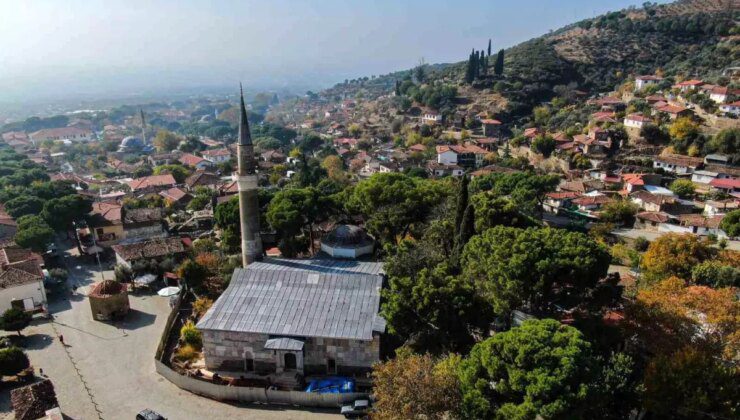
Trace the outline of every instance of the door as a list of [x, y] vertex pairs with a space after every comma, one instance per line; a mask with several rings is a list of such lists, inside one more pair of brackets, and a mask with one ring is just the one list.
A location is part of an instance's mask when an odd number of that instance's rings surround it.
[[297, 367], [297, 362], [296, 355], [292, 353], [285, 353], [284, 358], [284, 369], [287, 370], [295, 370]]

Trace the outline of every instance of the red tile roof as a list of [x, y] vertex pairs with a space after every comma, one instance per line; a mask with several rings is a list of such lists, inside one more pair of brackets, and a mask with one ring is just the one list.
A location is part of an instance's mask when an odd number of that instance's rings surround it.
[[204, 158], [196, 156], [195, 155], [186, 153], [182, 155], [179, 159], [179, 160], [183, 165], [190, 166], [194, 167], [206, 161]]
[[712, 187], [724, 189], [740, 189], [740, 179], [730, 178], [715, 178], [709, 183]]
[[165, 174], [163, 175], [156, 175], [145, 177], [139, 178], [132, 181], [128, 182], [129, 187], [134, 191], [135, 191], [152, 187], [169, 186], [175, 186], [177, 183], [174, 178], [171, 174]]

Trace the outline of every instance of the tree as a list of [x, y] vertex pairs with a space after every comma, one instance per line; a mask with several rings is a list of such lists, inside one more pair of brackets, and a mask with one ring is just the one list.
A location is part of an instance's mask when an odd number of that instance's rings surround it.
[[736, 237], [740, 236], [740, 210], [735, 210], [726, 214], [722, 220], [720, 224], [720, 228], [730, 237]]
[[595, 375], [595, 363], [589, 344], [578, 330], [551, 319], [538, 320], [527, 320], [519, 327], [497, 334], [474, 346], [470, 353], [460, 364], [459, 373], [463, 396], [462, 411], [464, 418], [518, 418], [579, 418], [588, 407], [591, 385]]
[[219, 228], [223, 229], [230, 227], [236, 228], [237, 230], [240, 228], [239, 223], [239, 203], [238, 196], [235, 196], [217, 205], [214, 214], [214, 220]]
[[467, 175], [463, 175], [460, 181], [458, 188], [458, 192], [456, 204], [455, 223], [454, 221], [455, 236], [457, 237], [459, 233], [460, 228], [463, 221], [464, 213], [468, 206], [469, 196], [469, 180]]
[[506, 226], [524, 228], [535, 225], [528, 217], [520, 213], [516, 204], [509, 199], [503, 197], [499, 197], [489, 192], [475, 194], [471, 199], [471, 203], [475, 209], [475, 230], [478, 232], [483, 232], [490, 228], [501, 225]]
[[542, 154], [546, 159], [550, 156], [555, 149], [556, 144], [552, 137], [543, 135], [536, 137], [532, 144], [532, 149], [536, 152]]
[[20, 348], [12, 346], [8, 348], [0, 349], [0, 376], [14, 376], [30, 366], [29, 360], [24, 352]]
[[648, 143], [656, 145], [657, 144], [662, 144], [667, 142], [671, 139], [668, 134], [658, 126], [653, 124], [644, 124], [640, 131], [640, 136], [645, 139]]
[[699, 125], [689, 117], [679, 117], [669, 126], [669, 133], [671, 137], [682, 142], [693, 140], [699, 133]]
[[45, 222], [28, 226], [17, 231], [14, 238], [15, 243], [21, 247], [30, 249], [37, 252], [46, 252], [48, 245], [53, 241], [54, 232]]
[[329, 178], [335, 181], [343, 183], [347, 183], [347, 175], [345, 171], [342, 159], [337, 155], [329, 155], [323, 160], [321, 165], [326, 171]]
[[727, 366], [691, 347], [684, 347], [675, 353], [668, 355], [659, 355], [648, 363], [644, 377], [645, 393], [644, 406], [659, 418], [737, 418], [740, 414], [740, 403], [737, 398], [740, 393], [740, 372], [737, 367]]
[[167, 130], [159, 130], [156, 135], [153, 141], [153, 145], [156, 147], [159, 152], [168, 152], [173, 150], [177, 148], [182, 139], [175, 134]]
[[584, 234], [549, 228], [531, 228], [525, 229], [497, 226], [473, 237], [465, 248], [462, 261], [463, 274], [473, 279], [480, 291], [492, 304], [496, 313], [504, 315], [517, 308], [526, 308], [537, 313], [549, 313], [553, 310], [552, 303], [558, 301], [560, 305], [574, 305], [586, 300], [587, 295], [606, 274], [611, 258], [606, 248]]
[[20, 337], [21, 335], [21, 331], [29, 325], [32, 319], [31, 314], [21, 309], [13, 307], [5, 311], [0, 319], [0, 325], [4, 331], [16, 331]]
[[504, 70], [504, 50], [502, 49], [498, 52], [494, 66], [494, 73], [498, 76], [502, 75]]
[[723, 263], [721, 261], [709, 260], [695, 266], [692, 270], [692, 280], [694, 284], [716, 288], [729, 287], [740, 287], [740, 269]]
[[191, 259], [187, 259], [178, 267], [176, 273], [180, 279], [182, 279], [188, 287], [197, 291], [202, 291], [209, 274], [208, 269], [200, 264]]
[[643, 257], [642, 262], [643, 278], [648, 285], [673, 276], [684, 279], [690, 279], [693, 267], [712, 257], [712, 251], [708, 244], [702, 242], [695, 236], [691, 234], [681, 234], [669, 233], [661, 236], [652, 242]]
[[44, 205], [42, 216], [46, 221], [50, 227], [57, 231], [62, 231], [66, 230], [72, 226], [72, 222], [80, 219], [92, 210], [91, 202], [81, 195], [75, 194], [49, 200]]
[[156, 166], [153, 171], [154, 175], [171, 174], [177, 183], [183, 183], [190, 174], [190, 170], [184, 166], [179, 164], [169, 164], [165, 165]]
[[352, 138], [359, 138], [362, 132], [362, 129], [358, 124], [354, 123], [348, 127], [348, 132]]
[[634, 222], [634, 218], [639, 208], [637, 205], [628, 200], [613, 200], [604, 205], [599, 216], [600, 221], [608, 223], [621, 224], [628, 226], [631, 226]]
[[429, 355], [410, 354], [406, 351], [400, 351], [397, 357], [374, 366], [372, 375], [375, 395], [377, 399], [373, 418], [384, 419], [413, 418], [435, 419], [440, 420], [451, 418], [458, 409], [461, 401], [459, 382], [456, 371], [459, 357], [452, 355], [438, 360]]
[[285, 246], [279, 248], [286, 255], [293, 256], [297, 253], [305, 251], [311, 245], [309, 241], [300, 241], [300, 245], [294, 241], [298, 236], [307, 234], [310, 236], [312, 230], [311, 226], [319, 216], [319, 202], [318, 191], [314, 188], [292, 188], [279, 191], [270, 203], [266, 214], [267, 222], [277, 231]]
[[487, 50], [487, 56], [489, 56], [490, 58], [492, 51], [492, 46], [491, 39], [489, 39]]
[[687, 286], [682, 279], [671, 277], [656, 284], [650, 289], [640, 290], [632, 303], [627, 306], [627, 317], [630, 327], [641, 346], [652, 354], [670, 354], [687, 346], [699, 350], [713, 358], [722, 358], [728, 361], [736, 360], [740, 352], [740, 304], [735, 295], [735, 290], [731, 288], [715, 289], [704, 286]]
[[689, 198], [693, 196], [695, 191], [695, 187], [692, 181], [687, 179], [677, 179], [671, 183], [669, 189], [681, 198]]
[[493, 318], [487, 308], [487, 304], [476, 295], [474, 284], [464, 277], [452, 275], [444, 263], [432, 269], [423, 268], [420, 272], [407, 276], [390, 276], [389, 281], [389, 288], [382, 291], [384, 300], [382, 307], [383, 317], [387, 320], [389, 332], [397, 336], [417, 351], [439, 353], [450, 351], [467, 351], [474, 342], [473, 332], [484, 330]]
[[378, 173], [357, 184], [352, 190], [345, 205], [348, 212], [362, 215], [365, 219], [368, 231], [383, 243], [395, 243], [407, 233], [412, 224], [421, 223], [425, 220], [432, 208], [450, 194], [449, 184], [444, 182], [409, 177], [401, 173]]
[[11, 199], [5, 203], [5, 210], [14, 218], [18, 218], [25, 215], [38, 214], [42, 211], [45, 202], [39, 197], [28, 195], [24, 195]]
[[708, 152], [720, 153], [733, 156], [733, 161], [737, 164], [740, 160], [737, 155], [740, 154], [740, 128], [727, 128], [722, 130], [718, 133], [707, 143], [706, 148]]

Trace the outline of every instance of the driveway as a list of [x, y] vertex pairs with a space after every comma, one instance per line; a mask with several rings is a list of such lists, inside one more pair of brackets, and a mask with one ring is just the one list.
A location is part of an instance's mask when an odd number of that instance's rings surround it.
[[[41, 368], [54, 384], [62, 410], [69, 417], [75, 419], [133, 419], [142, 408], [150, 408], [170, 419], [301, 419], [339, 417], [336, 411], [324, 411], [298, 410], [294, 407], [227, 404], [200, 397], [178, 388], [157, 374], [154, 369], [153, 357], [169, 311], [168, 298], [147, 294], [130, 295], [131, 313], [122, 322], [108, 323], [93, 321], [86, 295], [88, 287], [100, 277], [97, 266], [91, 260], [81, 264], [79, 258], [65, 257], [71, 274], [68, 283], [80, 285], [75, 293], [63, 289], [49, 295], [50, 309], [54, 316], [54, 321], [36, 321], [23, 332], [26, 337], [26, 348], [32, 364], [37, 370]], [[0, 417], [12, 418], [7, 388], [0, 392]], [[60, 334], [64, 337], [65, 346], [57, 339]], [[104, 276], [109, 279], [113, 273], [109, 271]]]

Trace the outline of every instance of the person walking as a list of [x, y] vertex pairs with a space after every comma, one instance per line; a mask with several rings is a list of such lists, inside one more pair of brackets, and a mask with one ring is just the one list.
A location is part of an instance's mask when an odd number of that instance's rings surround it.
[[60, 334], [59, 337], [59, 339], [62, 345], [65, 345], [64, 340], [64, 338], [62, 334]]

